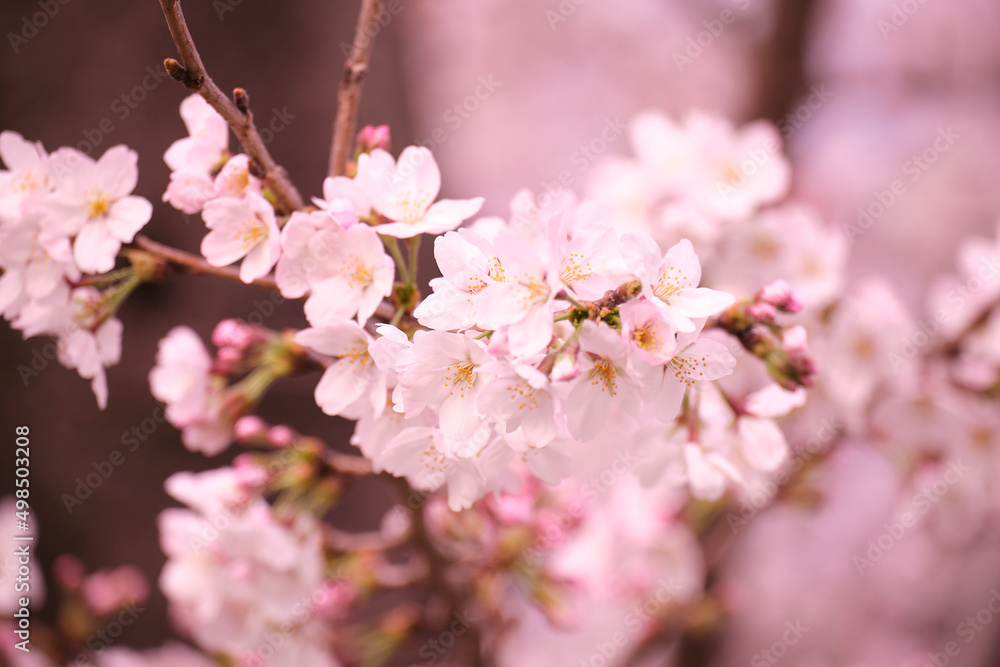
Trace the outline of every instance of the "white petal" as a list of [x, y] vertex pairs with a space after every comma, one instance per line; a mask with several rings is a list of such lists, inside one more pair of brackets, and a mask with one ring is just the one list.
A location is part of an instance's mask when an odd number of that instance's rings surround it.
[[121, 246], [121, 242], [113, 237], [102, 220], [85, 223], [75, 239], [74, 246], [74, 257], [81, 270], [87, 273], [102, 273], [110, 271], [114, 268], [116, 256]]
[[124, 145], [117, 145], [107, 150], [97, 162], [97, 168], [104, 186], [102, 189], [113, 199], [120, 199], [131, 193], [136, 186], [138, 177], [138, 154]]
[[125, 243], [131, 243], [137, 232], [145, 226], [151, 218], [153, 210], [152, 204], [144, 198], [136, 196], [128, 196], [113, 203], [109, 209], [106, 223], [111, 234], [119, 240]]
[[741, 450], [746, 461], [754, 468], [761, 471], [768, 472], [775, 470], [784, 462], [788, 454], [788, 445], [783, 433], [776, 423], [768, 419], [760, 419], [752, 417], [743, 417], [738, 420], [738, 432]]

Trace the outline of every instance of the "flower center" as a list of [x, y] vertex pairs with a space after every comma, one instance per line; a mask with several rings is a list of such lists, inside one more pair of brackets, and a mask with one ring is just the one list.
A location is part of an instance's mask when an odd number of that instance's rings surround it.
[[585, 280], [591, 276], [592, 270], [589, 262], [584, 261], [581, 253], [572, 252], [565, 261], [560, 272], [560, 280], [565, 284], [571, 286], [576, 282]]
[[679, 294], [682, 290], [694, 286], [681, 269], [671, 266], [667, 269], [661, 270], [659, 277], [653, 288], [654, 295], [667, 303], [670, 298]]
[[655, 328], [653, 322], [647, 322], [635, 328], [632, 337], [638, 348], [648, 351], [654, 351], [659, 350], [662, 344]]
[[617, 372], [613, 364], [608, 360], [604, 358], [598, 358], [589, 372], [591, 380], [591, 384], [596, 385], [601, 384], [601, 392], [607, 390], [611, 396], [615, 396], [617, 388]]
[[13, 192], [26, 193], [38, 189], [42, 185], [41, 180], [31, 169], [25, 169], [15, 174], [10, 187]]
[[371, 269], [363, 262], [359, 256], [355, 254], [351, 254], [342, 262], [341, 269], [345, 277], [352, 287], [365, 287], [371, 284], [373, 280]]
[[445, 384], [451, 384], [452, 388], [449, 394], [454, 395], [457, 391], [460, 397], [465, 397], [465, 392], [472, 390], [476, 377], [476, 365], [469, 360], [455, 364], [449, 367], [450, 373], [444, 377]]
[[508, 386], [507, 389], [510, 393], [510, 399], [517, 403], [518, 410], [533, 410], [539, 407], [539, 403], [536, 390], [523, 380], [521, 383]]
[[247, 251], [260, 243], [267, 235], [266, 227], [261, 221], [254, 217], [243, 220], [237, 233], [237, 238], [242, 244], [244, 251]]
[[426, 190], [420, 190], [418, 191], [407, 191], [397, 194], [395, 202], [403, 211], [404, 222], [411, 224], [415, 224], [421, 221], [430, 203], [432, 196], [430, 192]]
[[110, 206], [110, 196], [99, 190], [93, 190], [86, 195], [84, 207], [87, 214], [90, 219], [94, 219], [104, 217], [107, 213]]

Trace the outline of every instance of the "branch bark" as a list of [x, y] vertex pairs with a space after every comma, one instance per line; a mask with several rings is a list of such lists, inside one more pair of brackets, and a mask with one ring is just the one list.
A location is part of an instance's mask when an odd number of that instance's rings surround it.
[[[238, 271], [231, 267], [216, 267], [209, 264], [201, 257], [154, 241], [143, 235], [138, 235], [134, 241], [134, 245], [143, 251], [166, 263], [186, 270], [193, 273], [206, 274], [241, 282]], [[270, 276], [253, 281], [253, 285], [273, 290], [277, 288], [277, 284]]]
[[356, 28], [351, 52], [345, 64], [343, 76], [338, 91], [338, 106], [335, 120], [328, 174], [332, 176], [344, 175], [355, 131], [364, 78], [367, 74], [370, 58], [378, 28], [376, 20], [382, 0], [363, 0]]
[[[197, 273], [215, 276], [238, 282], [242, 282], [236, 269], [232, 267], [216, 267], [209, 264], [200, 256], [155, 241], [143, 235], [138, 235], [134, 241], [134, 245], [144, 252], [165, 263], [192, 273]], [[395, 306], [384, 300], [376, 309], [374, 316], [388, 322], [395, 312]], [[274, 279], [269, 276], [252, 281], [251, 285], [270, 290], [275, 290], [279, 289]]]
[[165, 63], [165, 68], [170, 75], [191, 90], [197, 92], [228, 122], [247, 154], [263, 173], [263, 180], [274, 195], [277, 207], [287, 213], [304, 208], [304, 200], [288, 176], [284, 168], [277, 164], [265, 146], [253, 121], [253, 114], [245, 105], [246, 97], [245, 92], [241, 95], [246, 113], [215, 84], [208, 74], [194, 43], [183, 14], [179, 0], [159, 0], [173, 39], [181, 57], [183, 66], [170, 58]]

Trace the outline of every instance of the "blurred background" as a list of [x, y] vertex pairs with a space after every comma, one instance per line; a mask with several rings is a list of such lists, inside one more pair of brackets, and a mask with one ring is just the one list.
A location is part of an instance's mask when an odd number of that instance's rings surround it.
[[[360, 112], [360, 123], [391, 124], [395, 149], [418, 142], [434, 149], [443, 173], [443, 197], [487, 197], [484, 213], [503, 215], [518, 189], [552, 190], [564, 169], [573, 176], [567, 186], [581, 192], [590, 165], [602, 155], [628, 151], [623, 125], [635, 113], [654, 107], [680, 115], [693, 107], [718, 112], [740, 123], [763, 117], [780, 124], [793, 163], [795, 196], [811, 201], [835, 229], [850, 224], [899, 178], [907, 190], [851, 248], [850, 281], [880, 274], [896, 288], [914, 314], [921, 314], [927, 287], [936, 276], [951, 269], [959, 242], [969, 234], [992, 236], [1000, 208], [1000, 38], [1000, 4], [989, 0], [605, 0], [397, 0], [379, 32]], [[3, 424], [29, 423], [35, 444], [32, 495], [43, 533], [38, 550], [46, 565], [61, 552], [76, 552], [89, 569], [136, 562], [154, 583], [163, 564], [154, 517], [170, 503], [161, 484], [172, 471], [216, 468], [225, 461], [188, 453], [170, 425], [159, 424], [92, 495], [68, 513], [63, 498], [157, 409], [146, 382], [158, 341], [174, 324], [187, 323], [207, 339], [218, 319], [261, 313], [270, 328], [303, 325], [300, 305], [275, 303], [270, 294], [195, 276], [182, 276], [164, 285], [143, 287], [120, 312], [126, 329], [122, 363], [109, 370], [110, 407], [98, 412], [87, 382], [44, 356], [45, 339], [22, 342], [14, 331], [0, 326], [0, 357]], [[5, 0], [0, 9], [5, 44], [0, 47], [0, 125], [53, 149], [73, 145], [96, 156], [122, 142], [140, 154], [138, 194], [158, 203], [169, 176], [161, 154], [184, 130], [176, 109], [188, 92], [162, 73], [162, 59], [177, 55], [156, 0]], [[272, 128], [271, 152], [306, 196], [319, 195], [327, 164], [337, 83], [358, 10], [356, 1], [267, 3], [262, 0], [187, 0], [183, 7], [209, 73], [224, 90], [239, 86], [248, 90], [258, 125]], [[963, 617], [978, 610], [1000, 580], [995, 536], [991, 548], [942, 566], [933, 593], [905, 601], [923, 612], [898, 618], [898, 633], [951, 633]], [[280, 423], [293, 413], [297, 429], [346, 446], [350, 426], [322, 415], [311, 399], [315, 376], [278, 384], [263, 404], [262, 417]], [[834, 577], [786, 580], [787, 591], [759, 588], [747, 609], [761, 605], [787, 621], [834, 591]], [[872, 597], [846, 598], [828, 605], [809, 641], [860, 641], [865, 629], [837, 630], [846, 617], [869, 618], [880, 609]], [[202, 222], [160, 203], [144, 233], [169, 245], [195, 251], [205, 231]], [[733, 664], [772, 642], [747, 614], [733, 618], [719, 664]], [[878, 461], [860, 455], [841, 491], [847, 497], [875, 500], [892, 494]], [[154, 591], [148, 610], [129, 631], [128, 645], [152, 646], [168, 635], [164, 598]], [[339, 519], [346, 527], [368, 526], [391, 500], [374, 486], [353, 491], [366, 503], [347, 501]], [[997, 622], [949, 664], [990, 665], [999, 663]], [[857, 662], [812, 664], [890, 665], [878, 649], [859, 650]], [[952, 138], [931, 160], [917, 161], [941, 135]], [[823, 541], [822, 532], [786, 524], [806, 541]]]

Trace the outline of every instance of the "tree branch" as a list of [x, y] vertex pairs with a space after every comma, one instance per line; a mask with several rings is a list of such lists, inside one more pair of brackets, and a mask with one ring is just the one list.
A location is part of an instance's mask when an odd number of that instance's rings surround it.
[[[209, 264], [200, 256], [165, 245], [152, 240], [145, 236], [139, 234], [134, 241], [134, 245], [143, 251], [171, 265], [182, 268], [190, 272], [212, 275], [235, 281], [241, 282], [238, 271], [231, 267], [216, 267]], [[277, 285], [271, 277], [266, 277], [255, 280], [251, 284], [271, 290], [277, 289]]]
[[343, 76], [338, 91], [338, 104], [328, 172], [330, 176], [344, 175], [356, 126], [358, 112], [364, 79], [367, 73], [371, 54], [378, 29], [376, 19], [382, 0], [362, 0], [361, 8], [355, 32], [351, 53], [345, 64]]
[[265, 146], [253, 122], [253, 114], [246, 106], [247, 97], [244, 91], [241, 96], [243, 110], [213, 82], [207, 73], [184, 18], [179, 0], [159, 0], [172, 36], [183, 62], [183, 66], [175, 60], [167, 59], [164, 64], [168, 73], [191, 90], [197, 92], [227, 121], [249, 157], [263, 173], [263, 180], [274, 195], [277, 207], [286, 213], [303, 208], [304, 202], [301, 195], [291, 182], [286, 171], [276, 163]]

